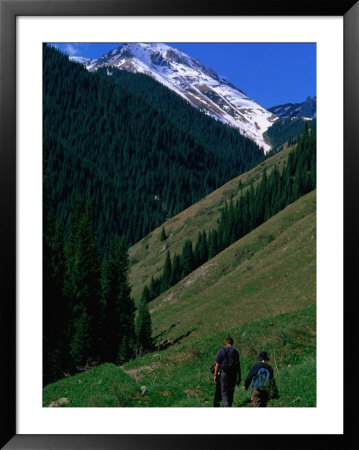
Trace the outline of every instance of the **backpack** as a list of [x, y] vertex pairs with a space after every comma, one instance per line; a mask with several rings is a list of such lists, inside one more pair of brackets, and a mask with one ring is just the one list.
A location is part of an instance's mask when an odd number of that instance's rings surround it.
[[268, 388], [270, 376], [270, 373], [268, 369], [264, 367], [261, 367], [258, 371], [254, 381], [253, 382], [253, 387], [260, 390], [260, 389], [264, 389]]
[[225, 355], [224, 361], [222, 363], [220, 367], [220, 370], [226, 373], [232, 373], [237, 372], [238, 365], [237, 364], [233, 357], [233, 350], [230, 356], [229, 353], [230, 352], [225, 350], [227, 349], [224, 349]]

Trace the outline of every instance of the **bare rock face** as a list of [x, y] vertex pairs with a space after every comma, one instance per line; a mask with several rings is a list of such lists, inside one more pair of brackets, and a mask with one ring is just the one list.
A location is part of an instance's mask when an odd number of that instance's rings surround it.
[[50, 403], [49, 406], [50, 407], [57, 407], [65, 405], [70, 403], [70, 400], [67, 398], [64, 397]]

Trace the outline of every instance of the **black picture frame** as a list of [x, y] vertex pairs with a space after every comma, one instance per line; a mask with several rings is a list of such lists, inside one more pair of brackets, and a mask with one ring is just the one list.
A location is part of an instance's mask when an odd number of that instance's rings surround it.
[[[238, 16], [342, 16], [344, 20], [344, 298], [345, 342], [344, 355], [346, 362], [344, 373], [349, 372], [350, 359], [355, 356], [353, 335], [357, 292], [356, 279], [358, 265], [355, 258], [358, 247], [358, 221], [356, 215], [357, 200], [356, 196], [359, 161], [358, 149], [359, 133], [359, 2], [355, 0], [343, 0], [339, 2], [304, 0], [293, 2], [278, 0], [238, 0], [234, 4], [226, 0], [220, 2], [187, 0], [17, 0], [0, 0], [0, 185], [1, 301], [1, 406], [2, 412], [0, 445], [7, 449], [101, 449], [168, 449], [217, 448], [223, 446], [258, 446], [265, 437], [267, 447], [275, 441], [278, 446], [296, 442], [300, 445], [314, 444], [318, 439], [329, 438], [334, 447], [343, 447], [344, 438], [350, 439], [354, 426], [354, 416], [346, 415], [343, 435], [295, 435], [295, 442], [292, 435], [213, 435], [166, 435], [138, 435], [16, 435], [16, 227], [16, 17], [21, 16]], [[345, 407], [348, 403], [348, 389], [344, 393]], [[218, 431], [225, 425], [219, 424]]]

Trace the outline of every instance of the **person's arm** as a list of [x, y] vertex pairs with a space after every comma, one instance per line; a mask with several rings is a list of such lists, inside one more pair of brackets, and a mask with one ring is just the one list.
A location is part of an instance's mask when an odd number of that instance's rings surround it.
[[222, 349], [220, 349], [217, 354], [216, 356], [214, 374], [214, 381], [216, 384], [218, 376], [217, 378], [217, 376], [219, 369], [219, 367], [222, 362], [223, 358], [223, 354], [224, 350]]
[[219, 366], [219, 365], [216, 361], [214, 371], [214, 383], [217, 383], [217, 377]]
[[257, 371], [256, 363], [255, 365], [253, 365], [244, 383], [244, 389], [246, 390], [248, 389], [253, 378]]

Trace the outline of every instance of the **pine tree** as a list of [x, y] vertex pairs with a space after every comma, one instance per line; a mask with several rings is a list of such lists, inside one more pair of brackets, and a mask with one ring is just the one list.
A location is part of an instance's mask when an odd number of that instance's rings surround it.
[[148, 307], [147, 301], [142, 297], [136, 321], [136, 332], [138, 351], [140, 355], [144, 353], [153, 349], [152, 331], [151, 318]]
[[208, 259], [210, 259], [217, 255], [219, 251], [218, 238], [218, 231], [215, 229], [214, 229], [210, 232], [208, 242]]
[[181, 259], [180, 255], [175, 254], [173, 260], [172, 268], [171, 281], [171, 286], [174, 286], [177, 282], [181, 280], [182, 276], [182, 268]]
[[142, 292], [141, 299], [142, 299], [147, 302], [147, 303], [151, 301], [151, 297], [149, 288], [146, 284], [145, 287], [144, 287]]
[[161, 279], [161, 292], [163, 292], [167, 290], [171, 285], [172, 266], [171, 262], [170, 253], [171, 252], [167, 251], [166, 258], [165, 262]]
[[152, 301], [154, 299], [159, 295], [160, 295], [161, 280], [158, 278], [154, 278], [152, 275], [149, 289], [150, 293], [150, 297]]
[[200, 262], [201, 264], [205, 263], [208, 259], [208, 250], [207, 235], [206, 231], [204, 231], [202, 232], [202, 236], [201, 243], [199, 249]]
[[163, 226], [160, 237], [160, 241], [165, 241], [167, 238], [166, 231], [165, 233], [165, 229]]
[[128, 270], [129, 268], [128, 255], [123, 241], [116, 236], [111, 245], [107, 261], [103, 266], [102, 283], [102, 301], [104, 305], [104, 317], [103, 321], [104, 325], [103, 330], [104, 330], [102, 355], [104, 360], [118, 364], [120, 364], [129, 359], [133, 356], [135, 339], [134, 318], [135, 306], [130, 294], [130, 289], [128, 281]]
[[98, 248], [92, 224], [92, 213], [90, 201], [83, 207], [78, 203], [72, 218], [72, 222], [69, 239], [65, 248], [66, 264], [64, 283], [64, 292], [70, 307], [70, 318], [67, 331], [69, 340], [69, 364], [73, 367], [79, 367], [85, 363], [89, 357], [97, 358], [99, 349], [97, 347], [99, 336], [100, 296], [100, 268]]
[[193, 271], [194, 267], [194, 258], [191, 240], [186, 240], [182, 250], [181, 262], [182, 264], [182, 273], [183, 277], [184, 277]]

